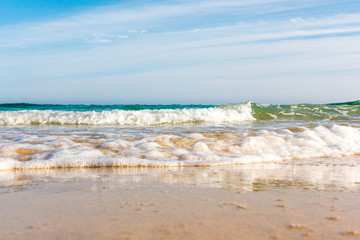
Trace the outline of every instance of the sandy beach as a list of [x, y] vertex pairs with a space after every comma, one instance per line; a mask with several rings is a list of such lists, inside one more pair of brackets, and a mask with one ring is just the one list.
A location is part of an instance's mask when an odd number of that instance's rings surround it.
[[360, 207], [359, 203], [360, 189], [359, 165], [356, 158], [343, 158], [342, 161], [327, 159], [303, 161], [223, 167], [203, 168], [99, 168], [4, 171], [0, 172], [1, 185], [0, 192], [0, 210], [1, 214], [0, 239], [278, 239], [360, 239]]

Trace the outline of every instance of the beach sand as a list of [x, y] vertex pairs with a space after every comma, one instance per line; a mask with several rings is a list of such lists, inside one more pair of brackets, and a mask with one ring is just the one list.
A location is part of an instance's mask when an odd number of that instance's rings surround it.
[[225, 167], [201, 168], [106, 168], [31, 170], [4, 171], [0, 172], [0, 239], [278, 239], [360, 239], [360, 189], [359, 164], [357, 158], [344, 158], [339, 161], [335, 159], [324, 159]]

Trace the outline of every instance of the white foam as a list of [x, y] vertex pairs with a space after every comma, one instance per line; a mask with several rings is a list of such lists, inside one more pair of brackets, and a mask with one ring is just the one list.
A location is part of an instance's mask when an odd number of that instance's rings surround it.
[[7, 170], [14, 169], [17, 167], [15, 167], [18, 161], [14, 159], [10, 158], [0, 158], [0, 170]]
[[[180, 132], [170, 135], [151, 131], [139, 134], [140, 130], [125, 134], [120, 131], [116, 132], [109, 130], [111, 137], [93, 139], [93, 132], [74, 134], [57, 133], [61, 136], [54, 137], [42, 132], [21, 135], [16, 133], [16, 140], [0, 140], [0, 170], [15, 169], [73, 167], [81, 167], [122, 166], [126, 167], [135, 166], [208, 166], [279, 161], [294, 159], [305, 159], [323, 157], [339, 157], [360, 154], [360, 129], [355, 127], [335, 125], [329, 128], [322, 126], [311, 128], [303, 128], [302, 132], [292, 132], [286, 129], [282, 130], [265, 130], [250, 134], [245, 132], [241, 138], [230, 135], [224, 139], [224, 135], [220, 136], [208, 134], [193, 135]], [[18, 161], [24, 157], [28, 157], [30, 161]], [[40, 143], [28, 143], [32, 140]], [[25, 149], [21, 155], [21, 149]], [[190, 127], [184, 130], [189, 131]]]
[[210, 153], [211, 151], [207, 145], [207, 144], [202, 142], [198, 142], [194, 145], [193, 150], [195, 152], [197, 152]]
[[36, 124], [81, 125], [127, 125], [146, 126], [164, 124], [170, 124], [193, 123], [199, 122], [210, 123], [237, 123], [245, 121], [251, 121], [255, 120], [251, 114], [251, 102], [237, 105], [225, 108], [218, 107], [198, 109], [170, 109], [150, 110], [132, 111], [116, 110], [99, 112], [89, 111], [85, 112], [59, 111], [45, 110], [47, 111], [32, 110], [16, 111], [0, 112], [0, 125], [25, 125]]

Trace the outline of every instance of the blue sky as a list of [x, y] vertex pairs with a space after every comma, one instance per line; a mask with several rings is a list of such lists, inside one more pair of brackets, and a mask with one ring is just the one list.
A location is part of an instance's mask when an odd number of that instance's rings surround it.
[[360, 1], [309, 0], [305, 1], [260, 0], [154, 1], [78, 0], [6, 0], [0, 2], [0, 102], [67, 103], [93, 103], [102, 104], [125, 103], [192, 103], [215, 104], [250, 101], [262, 103], [325, 103], [360, 99]]

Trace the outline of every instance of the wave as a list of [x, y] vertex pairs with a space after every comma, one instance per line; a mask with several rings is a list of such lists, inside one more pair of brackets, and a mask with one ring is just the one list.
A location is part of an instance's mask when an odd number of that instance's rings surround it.
[[14, 104], [0, 104], [0, 125], [98, 125], [114, 125], [123, 126], [127, 125], [142, 126], [147, 126], [167, 124], [207, 123], [216, 124], [229, 123], [234, 124], [246, 121], [262, 120], [301, 121], [336, 120], [343, 120], [356, 121], [360, 120], [360, 101], [326, 104], [305, 104], [283, 105], [267, 105], [248, 102], [223, 105], [216, 106], [212, 105], [59, 105], [18, 103]]
[[240, 133], [225, 132], [206, 133], [190, 132], [188, 127], [183, 132], [163, 133], [155, 131], [142, 132], [143, 130], [132, 132], [116, 131], [112, 128], [86, 131], [56, 133], [57, 135], [44, 133], [40, 131], [29, 134], [23, 134], [20, 130], [13, 130], [0, 140], [0, 170], [15, 169], [47, 168], [88, 167], [171, 167], [194, 166], [212, 166], [284, 161], [285, 160], [351, 156], [360, 154], [360, 128], [348, 126], [333, 125], [329, 126], [305, 127], [297, 129], [265, 130], [254, 132], [250, 129]]
[[283, 105], [272, 105], [252, 104], [252, 110], [254, 118], [258, 120], [324, 120], [360, 120], [360, 109], [359, 101], [354, 102], [331, 104], [305, 104]]
[[337, 103], [331, 103], [327, 105], [348, 105], [357, 106], [355, 105], [359, 106], [360, 104], [360, 100], [356, 100], [356, 101], [343, 102]]
[[97, 111], [65, 111], [43, 110], [0, 111], [0, 125], [43, 125], [47, 124], [68, 125], [121, 125], [148, 126], [166, 124], [204, 123], [236, 123], [255, 120], [251, 113], [251, 102], [241, 104], [236, 104], [236, 106], [223, 108], [221, 107], [186, 108], [168, 109], [157, 109], [153, 110], [149, 109], [141, 110], [116, 110], [96, 112]]

